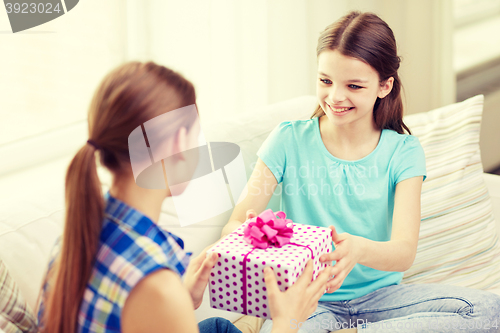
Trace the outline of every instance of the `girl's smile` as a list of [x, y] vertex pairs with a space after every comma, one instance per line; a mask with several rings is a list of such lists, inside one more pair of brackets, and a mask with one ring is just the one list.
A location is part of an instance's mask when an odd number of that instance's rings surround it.
[[349, 107], [333, 106], [326, 103], [332, 112], [335, 116], [342, 116], [348, 114], [352, 109], [353, 111], [354, 107]]

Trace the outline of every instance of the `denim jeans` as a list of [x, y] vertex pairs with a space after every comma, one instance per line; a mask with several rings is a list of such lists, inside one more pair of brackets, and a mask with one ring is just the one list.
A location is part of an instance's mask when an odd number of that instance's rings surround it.
[[[290, 323], [290, 328], [297, 328], [299, 333], [320, 333], [355, 327], [361, 332], [500, 332], [500, 296], [490, 292], [467, 288], [437, 284], [400, 284], [382, 288], [366, 295], [352, 300], [333, 302], [319, 302], [317, 309], [305, 322], [300, 323], [292, 319]], [[266, 320], [260, 331], [262, 333], [271, 332], [272, 320]]]
[[216, 317], [212, 318], [208, 318], [198, 323], [200, 333], [241, 333], [241, 331], [237, 328], [229, 321], [223, 318]]

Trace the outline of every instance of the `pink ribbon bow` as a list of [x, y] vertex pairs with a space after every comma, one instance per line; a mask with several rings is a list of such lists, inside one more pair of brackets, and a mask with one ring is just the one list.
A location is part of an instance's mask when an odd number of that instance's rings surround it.
[[[276, 213], [276, 217], [271, 209], [269, 209], [264, 211], [258, 216], [250, 220], [244, 230], [244, 240], [248, 243], [260, 249], [265, 249], [270, 246], [280, 247], [289, 243], [293, 233], [293, 222], [289, 219], [285, 219], [286, 215], [284, 212], [280, 211]], [[287, 226], [291, 223], [291, 227]]]

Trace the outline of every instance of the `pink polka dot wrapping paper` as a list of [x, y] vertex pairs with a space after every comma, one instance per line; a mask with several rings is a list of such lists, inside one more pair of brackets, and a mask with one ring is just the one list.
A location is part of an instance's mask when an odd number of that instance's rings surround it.
[[[308, 260], [313, 259], [314, 264], [313, 281], [325, 267], [328, 263], [320, 263], [319, 259], [321, 255], [332, 251], [332, 245], [331, 230], [327, 228], [293, 223], [293, 235], [289, 243], [279, 248], [271, 246], [266, 249], [260, 249], [253, 246], [243, 240], [243, 235], [246, 222], [232, 233], [228, 235], [206, 252], [219, 252], [219, 258], [211, 272], [208, 285], [210, 296], [211, 307], [224, 310], [265, 318], [271, 318], [264, 278], [263, 269], [268, 266], [272, 267], [276, 277], [279, 289], [284, 292], [297, 281], [303, 271]], [[244, 277], [243, 272], [244, 266], [246, 270]], [[246, 256], [246, 263], [243, 262]]]

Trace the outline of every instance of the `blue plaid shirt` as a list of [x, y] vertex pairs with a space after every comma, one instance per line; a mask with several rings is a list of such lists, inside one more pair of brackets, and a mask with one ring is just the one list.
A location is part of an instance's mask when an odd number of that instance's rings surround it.
[[[105, 196], [106, 204], [105, 212], [100, 239], [100, 246], [96, 256], [96, 261], [80, 307], [77, 332], [121, 332], [120, 324], [121, 312], [128, 296], [132, 289], [142, 278], [159, 269], [168, 268], [182, 276], [187, 267], [191, 253], [183, 252], [184, 245], [181, 239], [161, 228], [143, 214], [119, 200], [111, 196], [108, 191]], [[43, 289], [38, 315], [39, 323], [42, 323], [46, 294], [50, 287], [47, 277]], [[48, 277], [54, 260], [55, 255], [49, 264]]]

